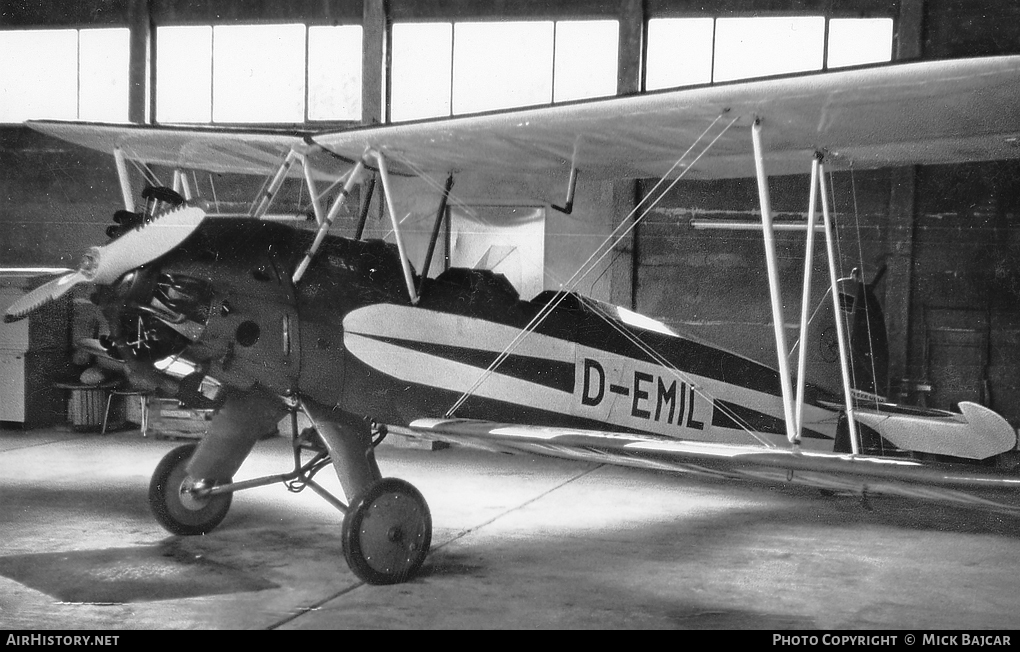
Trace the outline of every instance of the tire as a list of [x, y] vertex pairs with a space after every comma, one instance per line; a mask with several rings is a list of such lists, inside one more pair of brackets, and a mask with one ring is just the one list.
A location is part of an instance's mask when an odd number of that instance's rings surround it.
[[353, 501], [344, 519], [342, 529], [342, 541], [345, 559], [353, 572], [361, 579], [370, 584], [380, 585], [404, 582], [416, 574], [428, 553], [431, 541], [432, 523], [428, 505], [418, 490], [408, 482], [395, 478], [384, 478], [371, 485]]
[[[232, 494], [228, 493], [198, 498], [191, 496], [187, 491], [196, 481], [186, 474], [185, 468], [196, 448], [196, 444], [188, 444], [171, 450], [158, 464], [151, 480], [148, 495], [150, 507], [160, 525], [173, 534], [189, 536], [206, 534], [214, 529], [225, 517], [231, 505]], [[230, 479], [215, 482], [219, 484], [230, 483]]]

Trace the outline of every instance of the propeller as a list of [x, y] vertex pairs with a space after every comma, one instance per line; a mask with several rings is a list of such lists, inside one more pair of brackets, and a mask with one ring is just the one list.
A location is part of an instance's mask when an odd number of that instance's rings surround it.
[[62, 296], [79, 283], [88, 282], [104, 285], [111, 284], [129, 271], [151, 262], [174, 249], [196, 230], [207, 214], [203, 209], [195, 206], [180, 206], [155, 217], [150, 221], [126, 233], [105, 245], [91, 247], [83, 256], [78, 269], [48, 282], [22, 296], [9, 306], [3, 320], [8, 323], [21, 319], [38, 308]]

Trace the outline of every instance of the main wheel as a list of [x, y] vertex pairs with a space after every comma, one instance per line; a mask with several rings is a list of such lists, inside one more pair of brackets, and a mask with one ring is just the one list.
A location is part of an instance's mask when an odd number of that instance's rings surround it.
[[353, 501], [343, 521], [342, 540], [345, 559], [354, 573], [369, 584], [390, 584], [402, 582], [414, 575], [423, 563], [431, 544], [432, 524], [428, 505], [418, 490], [408, 482], [395, 478], [384, 478], [372, 484]]
[[[198, 535], [210, 532], [225, 518], [232, 500], [232, 494], [228, 493], [202, 497], [196, 497], [191, 493], [198, 481], [187, 474], [185, 468], [196, 448], [196, 444], [188, 444], [172, 450], [160, 461], [151, 479], [149, 490], [149, 503], [156, 520], [171, 533], [179, 535]], [[231, 482], [227, 479], [213, 484]]]

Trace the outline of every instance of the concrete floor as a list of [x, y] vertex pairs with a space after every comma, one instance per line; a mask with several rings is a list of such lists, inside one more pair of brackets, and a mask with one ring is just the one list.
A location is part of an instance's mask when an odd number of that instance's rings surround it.
[[[417, 486], [429, 501], [434, 521], [433, 549], [419, 577], [403, 585], [378, 587], [363, 584], [344, 566], [339, 537], [341, 515], [311, 491], [292, 495], [281, 484], [237, 493], [227, 519], [212, 533], [202, 537], [172, 537], [155, 523], [146, 504], [149, 477], [162, 455], [182, 442], [140, 437], [135, 430], [101, 436], [62, 429], [0, 432], [0, 629], [209, 629], [485, 628], [948, 629], [1013, 629], [1020, 621], [1020, 539], [1017, 520], [895, 499], [876, 499], [870, 512], [852, 497], [825, 498], [814, 491], [695, 479], [621, 468], [457, 449], [424, 451], [383, 444], [378, 452], [384, 475], [403, 477]], [[260, 442], [235, 480], [289, 471], [289, 442], [281, 438]], [[335, 476], [323, 471], [324, 484], [336, 490]]]

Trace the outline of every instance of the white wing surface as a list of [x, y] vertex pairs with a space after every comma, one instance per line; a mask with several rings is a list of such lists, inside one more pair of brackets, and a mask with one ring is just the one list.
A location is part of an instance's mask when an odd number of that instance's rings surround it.
[[724, 125], [735, 122], [694, 166], [689, 178], [749, 177], [754, 175], [750, 126], [757, 118], [763, 122], [767, 169], [770, 174], [807, 173], [813, 152], [825, 151], [830, 165], [842, 163], [862, 168], [1007, 159], [1020, 157], [1020, 56], [910, 63], [743, 82], [443, 120], [355, 130], [319, 135], [313, 141], [337, 153], [353, 158], [370, 146], [428, 172], [472, 171], [519, 176], [561, 170], [573, 160], [582, 172], [618, 178], [664, 177], [678, 158], [708, 129], [701, 146], [722, 132]]
[[866, 495], [887, 495], [949, 503], [1020, 515], [1020, 477], [964, 465], [935, 465], [908, 459], [799, 451], [764, 447], [664, 439], [635, 434], [581, 429], [530, 426], [461, 419], [422, 419], [405, 426], [387, 426], [390, 432], [406, 436], [436, 440], [498, 452], [522, 453], [680, 473], [772, 483], [788, 483]]
[[33, 129], [107, 153], [119, 148], [132, 159], [182, 168], [263, 175], [273, 173], [288, 150], [338, 156], [337, 163], [359, 160], [369, 148], [385, 153], [396, 171], [441, 174], [460, 171], [520, 178], [567, 169], [572, 161], [586, 174], [609, 178], [644, 178], [665, 176], [685, 151], [695, 145], [686, 165], [715, 137], [719, 139], [692, 167], [689, 178], [717, 178], [753, 176], [750, 127], [756, 119], [763, 122], [767, 169], [770, 174], [805, 173], [813, 152], [825, 152], [830, 166], [853, 165], [859, 168], [1014, 159], [1020, 157], [1020, 55], [885, 65], [731, 83], [475, 115], [319, 133], [207, 127], [149, 127], [44, 121], [28, 123]]

